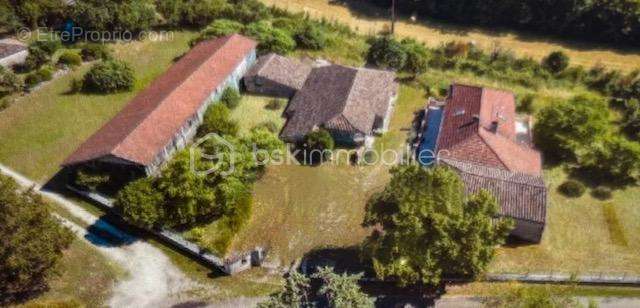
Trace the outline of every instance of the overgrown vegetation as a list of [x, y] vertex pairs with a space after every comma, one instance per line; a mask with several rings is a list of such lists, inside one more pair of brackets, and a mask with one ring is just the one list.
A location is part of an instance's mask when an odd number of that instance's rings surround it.
[[55, 266], [62, 257], [64, 251], [71, 243], [73, 239], [73, 234], [59, 223], [49, 212], [48, 207], [42, 199], [32, 191], [19, 192], [19, 186], [10, 178], [0, 174], [0, 245], [3, 249], [0, 259], [0, 298], [0, 304], [7, 304], [17, 300], [23, 300], [46, 290], [49, 277], [54, 274]]
[[[327, 307], [338, 308], [348, 307], [359, 308], [363, 308], [374, 307], [374, 298], [371, 298], [361, 291], [358, 282], [362, 274], [354, 275], [350, 275], [346, 273], [340, 274], [334, 272], [333, 268], [329, 267], [317, 268], [317, 272], [308, 277], [296, 271], [292, 271], [285, 281], [285, 284], [282, 290], [271, 295], [267, 301], [257, 305], [262, 308], [291, 307], [312, 307], [314, 302], [319, 302], [326, 303]], [[311, 279], [318, 279], [321, 285], [316, 294], [312, 294]]]

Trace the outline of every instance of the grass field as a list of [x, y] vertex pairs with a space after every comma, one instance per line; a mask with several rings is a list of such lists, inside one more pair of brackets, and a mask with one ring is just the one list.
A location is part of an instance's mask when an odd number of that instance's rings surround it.
[[613, 200], [599, 201], [588, 194], [576, 199], [567, 198], [557, 192], [557, 188], [566, 178], [565, 173], [559, 168], [546, 170], [546, 183], [549, 188], [548, 215], [548, 223], [541, 244], [516, 247], [504, 247], [499, 249], [497, 257], [490, 267], [491, 272], [556, 271], [578, 273], [600, 272], [640, 274], [640, 220], [640, 209], [637, 205], [637, 200], [640, 200], [640, 188], [634, 187], [615, 192]]
[[60, 163], [86, 139], [112, 117], [138, 92], [143, 89], [156, 77], [165, 71], [174, 58], [188, 50], [188, 42], [196, 34], [191, 32], [176, 32], [171, 39], [161, 42], [145, 41], [113, 44], [115, 57], [129, 62], [135, 70], [136, 80], [134, 91], [111, 95], [67, 94], [72, 79], [82, 77], [89, 67], [85, 65], [71, 73], [53, 81], [33, 93], [21, 97], [7, 109], [0, 113], [0, 161], [33, 179], [39, 181], [45, 181], [58, 171]]
[[[435, 46], [452, 40], [475, 42], [478, 46], [489, 49], [498, 46], [512, 50], [519, 55], [528, 56], [539, 59], [556, 50], [563, 50], [570, 56], [573, 64], [591, 67], [597, 63], [601, 63], [608, 67], [626, 71], [630, 71], [640, 67], [640, 50], [618, 50], [591, 44], [559, 41], [540, 36], [499, 30], [485, 30], [442, 23], [419, 16], [415, 22], [411, 22], [406, 18], [400, 18], [396, 25], [396, 33], [401, 36], [413, 37], [431, 46]], [[347, 24], [362, 33], [369, 34], [377, 33], [384, 29], [389, 27], [388, 16], [388, 11], [356, 0], [341, 1], [347, 5], [332, 4], [327, 0], [262, 0], [266, 4], [273, 5], [297, 12], [305, 12], [313, 17], [324, 18]], [[357, 11], [348, 8], [357, 7]]]
[[282, 113], [286, 104], [286, 100], [282, 100], [282, 107], [276, 110], [271, 110], [265, 107], [274, 98], [260, 96], [248, 95], [243, 95], [241, 102], [232, 112], [232, 118], [238, 122], [240, 127], [240, 135], [248, 133], [250, 129], [264, 122], [271, 122], [275, 123], [277, 127], [282, 128], [285, 119], [282, 117]]
[[49, 281], [50, 290], [35, 299], [24, 304], [25, 307], [77, 307], [99, 307], [104, 305], [109, 296], [113, 285], [123, 274], [117, 266], [110, 262], [97, 251], [80, 239], [76, 239], [65, 253], [57, 269], [58, 275]]

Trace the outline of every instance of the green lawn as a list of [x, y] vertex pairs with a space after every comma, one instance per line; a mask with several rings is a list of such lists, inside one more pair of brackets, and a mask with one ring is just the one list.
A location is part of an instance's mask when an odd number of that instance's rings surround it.
[[286, 105], [286, 100], [280, 99], [282, 106], [276, 110], [271, 110], [265, 107], [271, 101], [275, 98], [261, 96], [247, 95], [243, 95], [240, 104], [232, 112], [232, 118], [238, 122], [240, 126], [240, 135], [246, 134], [252, 128], [264, 122], [274, 122], [278, 128], [282, 128], [284, 121], [282, 114]]
[[601, 201], [594, 198], [588, 193], [577, 199], [568, 198], [558, 193], [557, 188], [567, 176], [560, 168], [546, 170], [545, 178], [549, 190], [548, 217], [547, 226], [541, 244], [517, 247], [504, 247], [499, 250], [497, 257], [489, 269], [493, 272], [561, 271], [566, 272], [585, 273], [602, 271], [609, 272], [640, 274], [640, 217], [640, 208], [637, 203], [640, 198], [640, 188], [634, 187], [615, 192], [613, 200]]
[[110, 95], [67, 94], [72, 79], [81, 78], [90, 66], [86, 64], [67, 75], [55, 80], [32, 93], [21, 97], [7, 109], [0, 113], [0, 161], [33, 179], [40, 181], [46, 181], [59, 170], [59, 164], [85, 140], [118, 112], [138, 92], [143, 89], [156, 77], [165, 71], [171, 64], [174, 58], [188, 50], [188, 42], [196, 34], [191, 32], [177, 32], [170, 40], [162, 42], [143, 41], [111, 45], [114, 50], [115, 57], [129, 62], [135, 70], [136, 80], [134, 91]]

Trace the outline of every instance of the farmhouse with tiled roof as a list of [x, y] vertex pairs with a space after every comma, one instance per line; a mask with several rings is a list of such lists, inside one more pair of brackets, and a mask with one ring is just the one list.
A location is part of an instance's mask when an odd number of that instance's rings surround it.
[[153, 81], [151, 85], [141, 92], [119, 113], [87, 140], [64, 161], [63, 165], [69, 167], [85, 164], [105, 164], [133, 168], [148, 174], [154, 173], [177, 149], [181, 149], [194, 135], [209, 104], [217, 99], [226, 87], [238, 87], [241, 78], [256, 60], [256, 42], [241, 35], [231, 35], [199, 43], [162, 75]]
[[515, 108], [515, 99], [512, 93], [500, 90], [457, 84], [450, 87], [450, 93], [445, 102], [439, 103], [432, 101], [426, 112], [426, 123], [417, 155], [420, 163], [429, 164], [434, 160], [424, 159], [432, 154], [437, 157], [437, 162], [451, 167], [459, 173], [469, 194], [484, 189], [491, 191], [500, 203], [502, 216], [513, 218], [517, 223], [511, 235], [530, 241], [539, 242], [545, 226], [547, 193], [542, 176], [542, 161], [541, 154], [531, 146], [531, 138], [527, 123], [518, 120]]

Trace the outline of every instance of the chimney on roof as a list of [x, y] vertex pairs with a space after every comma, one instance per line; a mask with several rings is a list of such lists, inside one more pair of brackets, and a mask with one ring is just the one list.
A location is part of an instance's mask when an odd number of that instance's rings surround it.
[[497, 133], [498, 128], [499, 124], [500, 123], [496, 120], [491, 122], [490, 131], [494, 133]]

